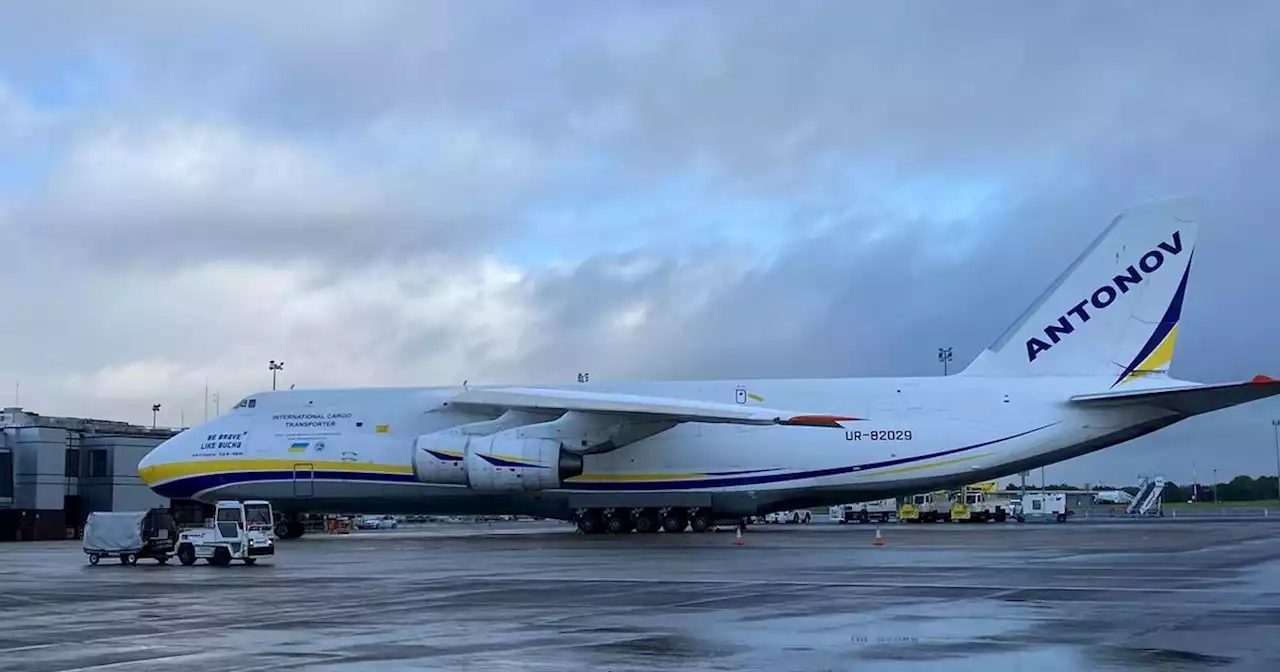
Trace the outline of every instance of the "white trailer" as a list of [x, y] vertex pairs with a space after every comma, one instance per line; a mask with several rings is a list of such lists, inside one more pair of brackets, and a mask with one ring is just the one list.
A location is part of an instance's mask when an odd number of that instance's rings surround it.
[[254, 564], [258, 558], [275, 555], [275, 546], [272, 534], [273, 522], [273, 511], [270, 502], [259, 500], [240, 501], [225, 500], [217, 502], [213, 527], [186, 531], [179, 535], [176, 554], [181, 564], [190, 566], [203, 557], [210, 565], [227, 566], [234, 560], [239, 560], [248, 565]]
[[804, 524], [810, 523], [812, 519], [812, 514], [810, 510], [806, 509], [797, 510], [781, 511], [768, 514], [765, 518], [765, 523], [777, 523], [781, 524], [785, 523]]
[[867, 523], [871, 522], [884, 523], [898, 519], [898, 509], [897, 500], [892, 498], [866, 502], [830, 507], [829, 515], [831, 520], [843, 524], [851, 522]]

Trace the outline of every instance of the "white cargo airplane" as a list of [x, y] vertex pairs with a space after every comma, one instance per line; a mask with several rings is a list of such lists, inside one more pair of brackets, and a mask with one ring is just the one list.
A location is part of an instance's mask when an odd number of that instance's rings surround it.
[[1197, 223], [1174, 200], [1149, 203], [1122, 213], [1025, 314], [960, 374], [945, 377], [793, 380], [626, 382], [531, 388], [507, 386], [273, 391], [252, 395], [221, 416], [177, 435], [148, 454], [139, 464], [140, 476], [157, 494], [178, 499], [268, 499], [287, 514], [276, 529], [285, 538], [302, 535], [296, 514], [310, 512], [523, 514], [576, 521], [584, 532], [705, 530], [714, 523], [788, 509], [873, 500], [1003, 477], [1114, 446], [1196, 415], [1280, 394], [1280, 382], [1262, 376], [1243, 383], [1200, 385], [1168, 377], [1197, 234]]

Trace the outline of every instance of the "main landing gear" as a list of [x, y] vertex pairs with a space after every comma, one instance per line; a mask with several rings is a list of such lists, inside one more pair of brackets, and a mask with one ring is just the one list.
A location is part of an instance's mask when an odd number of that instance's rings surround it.
[[302, 522], [293, 518], [281, 516], [276, 522], [274, 526], [273, 531], [276, 537], [283, 540], [297, 539], [302, 537], [305, 532], [305, 527]]
[[634, 531], [645, 534], [661, 532], [676, 533], [691, 530], [695, 532], [705, 532], [714, 528], [715, 520], [711, 509], [700, 507], [665, 507], [661, 508], [593, 508], [576, 510], [574, 519], [579, 531], [585, 534], [620, 534]]

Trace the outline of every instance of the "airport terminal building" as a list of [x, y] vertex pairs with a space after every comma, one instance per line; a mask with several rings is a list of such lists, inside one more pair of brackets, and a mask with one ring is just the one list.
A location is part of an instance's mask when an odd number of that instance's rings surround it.
[[127, 423], [93, 419], [42, 416], [18, 407], [0, 409], [0, 541], [65, 539], [78, 533], [91, 511], [145, 510], [154, 507], [171, 507], [170, 501], [157, 495], [143, 484], [137, 473], [137, 464], [148, 451], [181, 430], [166, 428], [149, 428]]

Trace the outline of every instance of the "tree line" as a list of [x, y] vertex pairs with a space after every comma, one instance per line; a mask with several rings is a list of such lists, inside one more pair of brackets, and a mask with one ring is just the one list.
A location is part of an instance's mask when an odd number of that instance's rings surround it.
[[[1213, 484], [1203, 484], [1182, 486], [1167, 480], [1161, 498], [1163, 502], [1170, 503], [1194, 501], [1203, 502], [1220, 501], [1224, 502], [1268, 500], [1280, 499], [1276, 476], [1264, 476], [1256, 478], [1240, 475], [1227, 482], [1221, 482], [1216, 485], [1216, 499]], [[1052, 491], [1075, 490], [1089, 490], [1097, 491], [1120, 490], [1132, 495], [1137, 495], [1138, 486], [1117, 487], [1099, 484], [1090, 484], [1089, 488], [1064, 483], [1047, 485], [1042, 489]], [[1015, 482], [1006, 486], [1006, 490], [1020, 490], [1021, 486]], [[1030, 482], [1027, 489], [1032, 489]]]

